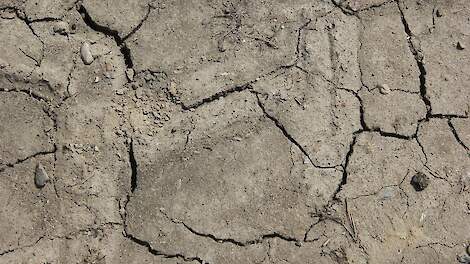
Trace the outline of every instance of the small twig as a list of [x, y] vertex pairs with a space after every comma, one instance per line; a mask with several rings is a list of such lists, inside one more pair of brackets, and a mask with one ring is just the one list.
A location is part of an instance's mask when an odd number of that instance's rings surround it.
[[354, 220], [351, 213], [349, 212], [348, 201], [347, 203], [347, 198], [345, 198], [345, 202], [346, 212], [348, 219], [349, 222], [352, 230], [351, 232], [355, 241], [357, 241], [358, 235], [357, 236], [357, 231]]

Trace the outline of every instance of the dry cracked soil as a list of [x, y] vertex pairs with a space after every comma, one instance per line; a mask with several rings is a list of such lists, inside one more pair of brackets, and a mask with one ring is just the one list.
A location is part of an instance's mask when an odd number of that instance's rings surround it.
[[464, 0], [113, 0], [0, 0], [0, 264], [64, 264], [289, 263], [361, 264], [366, 263], [470, 263], [470, 1]]

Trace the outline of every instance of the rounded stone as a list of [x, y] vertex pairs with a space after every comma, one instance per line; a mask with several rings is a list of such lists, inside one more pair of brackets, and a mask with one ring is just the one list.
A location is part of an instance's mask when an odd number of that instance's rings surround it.
[[84, 42], [81, 47], [80, 52], [81, 58], [85, 65], [90, 65], [94, 60], [94, 58], [91, 51], [91, 47], [89, 43], [88, 42]]
[[50, 179], [45, 169], [41, 163], [38, 163], [37, 167], [36, 165], [35, 178], [35, 183], [36, 187], [41, 188], [45, 186]]
[[422, 191], [428, 187], [429, 183], [429, 177], [424, 174], [420, 172], [417, 172], [412, 178], [410, 183], [414, 188], [417, 192]]

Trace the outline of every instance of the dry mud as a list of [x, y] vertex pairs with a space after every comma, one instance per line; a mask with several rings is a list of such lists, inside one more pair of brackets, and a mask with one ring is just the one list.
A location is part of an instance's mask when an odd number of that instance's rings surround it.
[[0, 263], [95, 263], [99, 264], [190, 263], [470, 263], [470, 119], [470, 3], [466, 0], [292, 0], [267, 1], [223, 0], [1, 0], [0, 5], [0, 239]]

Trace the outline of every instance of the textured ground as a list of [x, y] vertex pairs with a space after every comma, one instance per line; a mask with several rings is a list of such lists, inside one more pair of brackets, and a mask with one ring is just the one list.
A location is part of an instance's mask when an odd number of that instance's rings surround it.
[[184, 263], [470, 263], [470, 36], [470, 3], [466, 0], [282, 0], [261, 1], [233, 0], [0, 0], [0, 263], [45, 263], [95, 263], [99, 264]]

